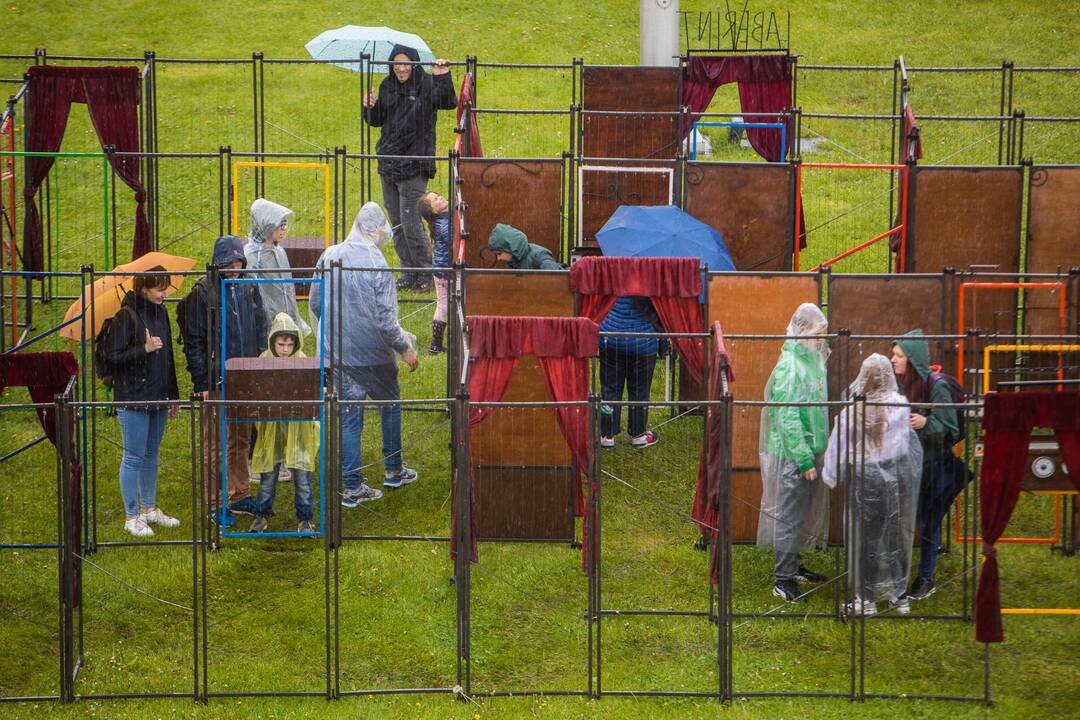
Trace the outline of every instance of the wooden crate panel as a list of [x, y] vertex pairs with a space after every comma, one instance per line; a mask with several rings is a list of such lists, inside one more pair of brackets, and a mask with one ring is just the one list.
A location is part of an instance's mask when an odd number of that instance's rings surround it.
[[571, 467], [506, 467], [476, 466], [473, 470], [475, 493], [476, 532], [479, 540], [520, 539], [573, 540], [575, 529], [573, 509], [574, 475]]
[[736, 268], [741, 271], [783, 271], [791, 269], [791, 242], [793, 207], [791, 181], [793, 172], [791, 166], [755, 163], [741, 164], [714, 164], [690, 162], [686, 166], [685, 209], [688, 214], [720, 231]]
[[488, 237], [497, 222], [508, 224], [524, 232], [531, 242], [547, 248], [556, 259], [562, 257], [562, 208], [563, 160], [543, 160], [518, 162], [478, 159], [462, 159], [459, 164], [462, 195], [467, 206], [464, 212], [464, 224], [468, 237], [465, 241], [465, 265], [469, 267], [504, 267], [486, 249]]

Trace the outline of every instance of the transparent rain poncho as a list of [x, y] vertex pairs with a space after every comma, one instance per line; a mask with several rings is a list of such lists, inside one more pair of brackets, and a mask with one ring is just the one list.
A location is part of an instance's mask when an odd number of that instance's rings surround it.
[[[244, 249], [247, 268], [265, 271], [249, 277], [264, 279], [291, 279], [292, 275], [288, 258], [284, 248], [272, 241], [276, 230], [294, 214], [289, 208], [259, 197], [252, 205], [249, 237]], [[258, 283], [257, 287], [266, 317], [267, 326], [279, 312], [286, 312], [296, 323], [303, 338], [312, 331], [300, 314], [296, 298], [295, 284], [290, 282], [277, 283]]]
[[[326, 249], [317, 263], [316, 268], [331, 268], [333, 262], [340, 261], [344, 269], [341, 273], [340, 307], [334, 272], [325, 272], [325, 299], [318, 284], [312, 284], [309, 299], [310, 313], [328, 362], [331, 356], [331, 345], [341, 344], [338, 362], [346, 366], [373, 366], [394, 363], [397, 356], [411, 349], [415, 351], [415, 336], [403, 330], [398, 321], [398, 306], [394, 275], [390, 271], [368, 272], [348, 268], [389, 268], [380, 248], [392, 235], [391, 228], [381, 208], [375, 202], [368, 202], [361, 208], [345, 241]], [[335, 323], [340, 317], [341, 333], [337, 333]], [[320, 302], [325, 302], [325, 311], [320, 318]]]
[[881, 599], [894, 603], [906, 590], [912, 553], [923, 451], [915, 431], [910, 427], [908, 401], [900, 394], [890, 361], [880, 354], [873, 354], [863, 361], [859, 374], [847, 391], [847, 399], [864, 395], [867, 406], [859, 402], [842, 410], [834, 424], [825, 457], [824, 480], [829, 487], [836, 487], [841, 478], [852, 484], [853, 505], [849, 509], [848, 532], [854, 532], [856, 540], [848, 539], [849, 572], [860, 599], [867, 601]]
[[[251, 462], [251, 471], [257, 475], [274, 470], [277, 463], [284, 463], [287, 468], [314, 472], [317, 467], [321, 440], [319, 421], [266, 421], [256, 423], [256, 437]], [[300, 335], [299, 328], [287, 313], [282, 312], [275, 316], [268, 338], [268, 348], [259, 357], [273, 357], [275, 336], [284, 334], [293, 336], [295, 341], [292, 357], [301, 358], [307, 357], [300, 348]]]
[[[819, 469], [828, 438], [828, 411], [826, 406], [775, 406], [762, 409], [759, 450], [762, 484], [757, 541], [758, 546], [772, 547], [781, 553], [798, 553], [804, 550], [826, 546], [828, 538], [828, 489], [819, 477], [815, 480], [806, 480], [803, 473], [812, 468]], [[766, 385], [765, 401], [779, 403], [812, 403], [827, 401], [826, 361], [828, 354], [826, 340], [814, 336], [824, 334], [828, 327], [825, 317], [816, 305], [806, 303], [798, 307], [790, 320], [780, 357]]]

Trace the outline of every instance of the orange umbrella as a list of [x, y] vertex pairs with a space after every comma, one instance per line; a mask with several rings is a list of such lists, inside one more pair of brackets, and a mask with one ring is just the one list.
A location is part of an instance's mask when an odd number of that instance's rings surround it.
[[[133, 289], [134, 275], [159, 266], [170, 272], [182, 272], [191, 270], [197, 262], [191, 259], [158, 252], [150, 252], [133, 261], [114, 268], [113, 273], [132, 273], [103, 276], [84, 288], [80, 298], [69, 307], [64, 318], [64, 323], [76, 320], [60, 330], [60, 335], [75, 340], [87, 339], [96, 337], [106, 319], [113, 317], [119, 310], [126, 293]], [[185, 275], [172, 275], [167, 294], [171, 294], [183, 286]], [[85, 323], [77, 319], [85, 313]]]

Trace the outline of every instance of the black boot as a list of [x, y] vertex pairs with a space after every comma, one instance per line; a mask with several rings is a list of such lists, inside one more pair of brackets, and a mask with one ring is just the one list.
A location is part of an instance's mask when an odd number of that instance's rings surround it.
[[431, 344], [428, 350], [428, 355], [436, 355], [444, 352], [444, 334], [447, 323], [440, 321], [432, 321], [432, 339]]

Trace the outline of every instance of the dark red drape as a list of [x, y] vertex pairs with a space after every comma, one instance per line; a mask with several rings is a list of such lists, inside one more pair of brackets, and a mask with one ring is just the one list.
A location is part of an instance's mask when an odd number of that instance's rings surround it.
[[[906, 105], [903, 112], [903, 120], [901, 144], [899, 161], [904, 164], [910, 159], [922, 159], [923, 153], [921, 139], [917, 122], [913, 111], [910, 105]], [[914, 138], [914, 153], [912, 156], [912, 148], [911, 141], [913, 136]]]
[[[589, 381], [588, 360], [598, 354], [599, 326], [587, 318], [469, 316], [467, 321], [470, 345], [469, 396], [471, 402], [498, 402], [505, 394], [519, 357], [530, 353], [538, 358], [549, 395], [556, 403], [588, 400]], [[578, 478], [575, 501], [577, 515], [583, 515], [582, 474], [589, 472], [590, 443], [588, 413], [584, 407], [557, 407], [556, 412], [557, 423], [572, 452], [577, 466]], [[471, 428], [483, 421], [494, 408], [488, 407], [470, 407], [469, 422]], [[475, 526], [470, 559], [477, 561]], [[456, 504], [452, 509], [452, 527], [456, 529]], [[456, 556], [456, 532], [451, 547], [452, 556]], [[470, 498], [470, 505], [475, 506], [474, 498]]]
[[[1028, 456], [1027, 449], [1033, 427], [1048, 427], [1053, 429], [1062, 454], [1063, 463], [1070, 468], [1080, 468], [1080, 393], [1032, 392], [989, 393], [986, 398], [982, 423], [984, 434], [984, 451], [980, 482], [980, 521], [984, 546], [983, 553], [984, 559], [976, 599], [976, 638], [982, 642], [1000, 642], [1004, 640], [1000, 609], [999, 572], [994, 544], [1002, 534], [1017, 502]], [[1070, 476], [1075, 487], [1080, 491], [1080, 475], [1074, 471]]]
[[[721, 459], [719, 454], [724, 430], [720, 406], [710, 403], [706, 410], [705, 433], [699, 455], [699, 464], [692, 516], [703, 535], [707, 533], [713, 537], [715, 549], [720, 521], [718, 495], [721, 479]], [[723, 394], [722, 375], [730, 384], [734, 379], [734, 371], [719, 321], [713, 324], [713, 351], [709, 374], [708, 401], [719, 401]], [[715, 551], [710, 566], [710, 577], [713, 585], [719, 582]]]
[[[689, 108], [690, 112], [700, 114], [707, 108], [719, 86], [738, 81], [741, 107], [744, 122], [774, 123], [779, 121], [777, 117], [758, 113], [776, 114], [790, 110], [792, 102], [792, 78], [788, 56], [783, 55], [744, 56], [692, 56], [687, 64], [683, 80], [682, 104]], [[779, 129], [747, 128], [747, 137], [756, 152], [770, 162], [783, 161], [782, 133]], [[683, 132], [685, 138], [699, 116], [691, 115]], [[787, 118], [787, 142], [792, 143], [791, 121]]]
[[[599, 324], [610, 310], [618, 296], [644, 296], [650, 298], [667, 333], [699, 333], [704, 324], [702, 308], [699, 297], [702, 291], [700, 260], [696, 258], [663, 258], [586, 257], [571, 265], [570, 283], [572, 290], [580, 294], [579, 314]], [[704, 344], [701, 338], [673, 338], [673, 343], [697, 383], [703, 382], [704, 366]]]
[[[467, 135], [467, 142], [463, 141], [464, 134], [459, 134], [456, 144], [458, 150], [462, 157], [483, 157], [483, 153], [476, 112], [469, 112], [468, 117], [468, 125], [465, 131]], [[456, 111], [456, 119], [457, 127], [461, 128], [461, 119], [467, 103], [472, 104], [475, 108], [474, 89], [474, 80], [471, 73], [465, 73], [458, 96], [458, 103]]]
[[[34, 404], [52, 403], [55, 396], [64, 392], [70, 380], [78, 374], [80, 368], [71, 352], [37, 352], [35, 353], [13, 353], [0, 355], [0, 391], [9, 386], [26, 386]], [[54, 414], [52, 408], [39, 408], [37, 412], [42, 426], [49, 440], [55, 445], [57, 436]]]
[[[140, 151], [138, 122], [140, 79], [138, 67], [77, 67], [38, 65], [29, 68], [28, 119], [27, 150], [31, 152], [56, 152], [60, 150], [72, 102], [86, 103], [93, 125], [103, 148], [110, 147], [120, 153]], [[36, 206], [35, 195], [53, 163], [54, 157], [28, 157], [26, 167], [26, 180], [23, 191], [26, 208], [26, 221], [24, 227], [24, 270], [43, 271], [43, 237], [41, 217]], [[150, 236], [145, 207], [146, 193], [141, 181], [138, 157], [109, 154], [109, 159], [118, 176], [135, 192], [136, 208], [133, 259], [150, 251]]]

